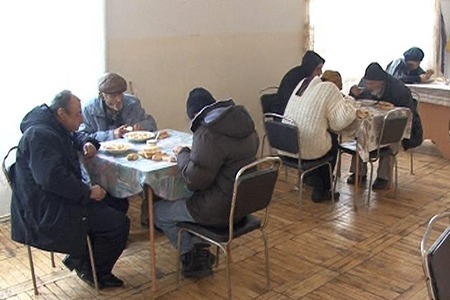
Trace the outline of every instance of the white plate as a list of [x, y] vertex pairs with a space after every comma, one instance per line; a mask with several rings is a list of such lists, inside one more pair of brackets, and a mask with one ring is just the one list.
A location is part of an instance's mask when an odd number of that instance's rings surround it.
[[360, 102], [361, 104], [361, 106], [373, 106], [379, 102], [375, 100], [369, 100], [365, 99], [367, 100], [360, 100], [356, 102]]
[[155, 135], [155, 133], [148, 131], [134, 131], [126, 133], [123, 136], [125, 139], [131, 142], [144, 142], [154, 137]]
[[101, 144], [101, 150], [113, 154], [120, 154], [125, 153], [131, 149], [131, 145], [127, 143], [116, 142], [112, 141], [113, 142], [105, 142]]

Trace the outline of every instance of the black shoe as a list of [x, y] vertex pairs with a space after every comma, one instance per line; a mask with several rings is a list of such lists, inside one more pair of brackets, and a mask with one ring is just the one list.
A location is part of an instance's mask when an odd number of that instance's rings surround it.
[[[354, 185], [355, 183], [355, 178], [356, 180], [355, 174], [351, 174], [347, 179], [347, 183], [350, 184]], [[367, 176], [365, 175], [361, 175], [363, 176], [359, 176], [359, 184], [362, 184], [366, 182], [367, 180]]]
[[116, 287], [120, 287], [124, 285], [124, 282], [113, 274], [111, 273], [106, 275], [105, 275], [100, 278], [99, 279], [99, 286], [101, 286], [103, 288]]
[[[313, 192], [312, 196], [311, 197], [312, 201], [316, 203], [319, 203], [332, 200], [332, 195], [330, 191], [326, 191], [322, 192]], [[341, 193], [335, 192], [334, 195], [334, 200], [337, 202], [339, 200], [340, 194]]]
[[202, 247], [203, 244], [196, 244], [192, 250], [187, 253], [183, 254], [181, 258], [182, 264], [182, 275], [187, 278], [198, 278], [200, 279], [212, 275], [212, 266], [215, 261], [215, 256], [211, 254], [207, 247]]
[[[84, 282], [90, 286], [94, 288], [95, 288], [94, 280], [93, 277], [92, 273], [87, 271], [83, 272], [81, 271], [77, 271], [77, 276]], [[102, 287], [99, 281], [98, 286], [99, 284], [99, 289], [103, 288]]]
[[381, 178], [376, 178], [373, 184], [372, 185], [372, 189], [375, 190], [382, 190], [387, 188], [389, 181]]
[[62, 261], [65, 266], [71, 271], [75, 270], [74, 269], [78, 272], [80, 272], [86, 270], [90, 266], [85, 260], [81, 259], [76, 259], [69, 255], [66, 255], [66, 256]]

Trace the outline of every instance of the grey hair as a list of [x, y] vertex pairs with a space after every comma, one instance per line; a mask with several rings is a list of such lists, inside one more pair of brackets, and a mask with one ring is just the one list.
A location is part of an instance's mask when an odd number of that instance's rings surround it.
[[55, 115], [59, 108], [65, 109], [63, 110], [67, 112], [69, 111], [69, 104], [70, 100], [73, 95], [71, 91], [67, 90], [63, 90], [56, 95], [52, 101], [50, 105], [50, 108]]

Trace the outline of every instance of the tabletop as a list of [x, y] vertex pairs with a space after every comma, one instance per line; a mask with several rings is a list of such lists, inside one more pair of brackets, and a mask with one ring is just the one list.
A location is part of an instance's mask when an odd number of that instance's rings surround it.
[[[377, 141], [380, 135], [384, 118], [391, 108], [377, 106], [376, 101], [372, 104], [362, 105], [363, 100], [355, 101], [356, 108], [367, 112], [369, 114], [364, 118], [358, 118], [347, 128], [339, 132], [344, 140], [352, 140], [356, 138], [357, 142], [357, 150], [361, 158], [365, 162], [369, 161], [369, 152], [377, 149]], [[403, 137], [405, 138], [409, 138], [411, 133], [412, 120], [410, 116]]]
[[[175, 162], [161, 161], [155, 161], [148, 159], [139, 156], [138, 160], [131, 161], [126, 158], [127, 154], [133, 152], [137, 152], [147, 147], [147, 143], [131, 143], [123, 139], [119, 139], [112, 142], [129, 143], [131, 150], [118, 154], [112, 154], [106, 151], [101, 148], [93, 158], [87, 159], [83, 159], [83, 165], [89, 175], [92, 184], [98, 184], [104, 188], [115, 197], [124, 198], [141, 193], [143, 190], [143, 185], [146, 184], [152, 187], [154, 193], [166, 199], [173, 200], [190, 196], [192, 192], [188, 190], [180, 174], [177, 166]], [[157, 146], [162, 152], [170, 154], [175, 146], [181, 145], [190, 147], [192, 144], [192, 135], [188, 133], [167, 129], [169, 136], [157, 142]]]

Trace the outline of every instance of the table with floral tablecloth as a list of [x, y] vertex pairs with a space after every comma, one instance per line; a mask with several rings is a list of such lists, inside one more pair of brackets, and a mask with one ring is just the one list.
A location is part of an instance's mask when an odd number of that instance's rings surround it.
[[[365, 118], [359, 118], [355, 120], [352, 125], [340, 132], [343, 140], [346, 141], [356, 138], [357, 144], [357, 151], [363, 162], [367, 162], [369, 159], [369, 153], [377, 149], [377, 142], [380, 136], [384, 118], [390, 110], [391, 108], [377, 106], [374, 101], [374, 105], [361, 106], [361, 101], [356, 101], [355, 104], [358, 109], [369, 112]], [[407, 121], [407, 125], [402, 138], [408, 138], [410, 137], [412, 122], [411, 116]], [[404, 115], [404, 112], [400, 112], [399, 115]]]
[[[138, 194], [144, 191], [148, 200], [149, 222], [149, 234], [152, 286], [153, 293], [157, 291], [156, 280], [156, 270], [155, 243], [153, 213], [153, 193], [169, 200], [174, 200], [189, 197], [192, 193], [186, 186], [182, 178], [175, 162], [159, 161], [155, 161], [141, 157], [136, 160], [128, 160], [127, 155], [133, 152], [138, 152], [149, 146], [145, 143], [130, 143], [131, 149], [125, 152], [118, 154], [112, 154], [106, 151], [101, 148], [93, 158], [83, 160], [83, 165], [88, 174], [92, 184], [98, 184], [107, 190], [108, 192], [117, 197], [123, 198]], [[179, 145], [184, 146], [192, 146], [192, 135], [188, 133], [167, 129], [169, 137], [157, 141], [157, 147], [164, 153], [171, 154], [174, 147]], [[126, 143], [126, 140], [120, 139], [111, 142]]]

